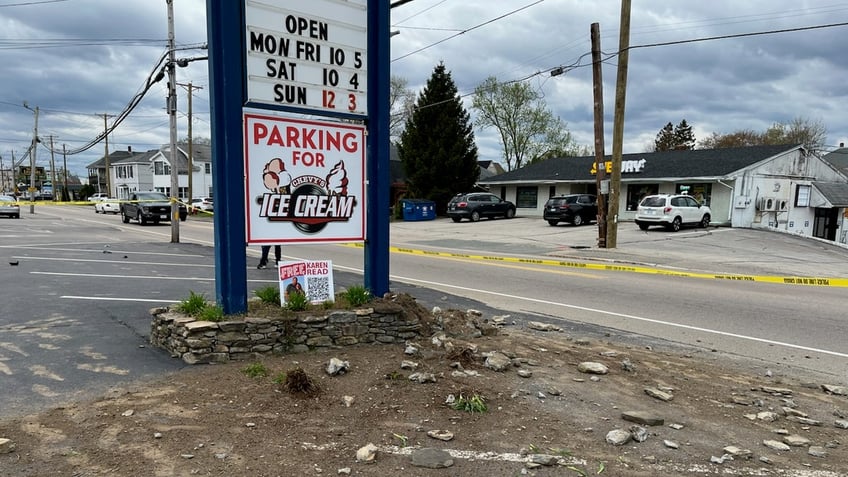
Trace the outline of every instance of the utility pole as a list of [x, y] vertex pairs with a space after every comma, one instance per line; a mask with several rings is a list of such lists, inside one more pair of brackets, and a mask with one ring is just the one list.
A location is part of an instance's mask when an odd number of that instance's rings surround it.
[[104, 154], [105, 162], [106, 184], [106, 189], [107, 197], [112, 197], [111, 188], [110, 160], [109, 156], [108, 141], [108, 128], [107, 119], [114, 116], [104, 113], [102, 114], [104, 121], [105, 147], [105, 156]]
[[179, 203], [177, 199], [179, 190], [177, 154], [177, 135], [176, 112], [177, 103], [175, 69], [175, 46], [173, 0], [166, 0], [168, 12], [168, 39], [169, 59], [167, 65], [167, 70], [169, 78], [168, 87], [167, 109], [169, 116], [170, 133], [171, 193], [171, 243], [179, 243]]
[[616, 95], [614, 117], [612, 163], [612, 177], [610, 187], [610, 203], [608, 219], [608, 248], [615, 248], [617, 244], [617, 230], [621, 176], [625, 108], [626, 90], [629, 56], [629, 40], [630, 28], [631, 0], [622, 0], [620, 26], [619, 55], [617, 72]]
[[176, 83], [179, 85], [187, 88], [188, 94], [188, 127], [187, 131], [188, 143], [188, 198], [190, 202], [193, 197], [193, 147], [192, 124], [192, 105], [193, 89], [202, 89], [202, 87], [197, 86], [193, 86], [192, 81], [187, 84]]
[[63, 194], [62, 201], [70, 201], [70, 195], [67, 189], [68, 186], [67, 181], [67, 155], [66, 144], [63, 144]]
[[35, 119], [32, 145], [30, 153], [30, 184], [28, 188], [30, 204], [30, 214], [35, 214], [34, 194], [35, 190], [36, 160], [36, 155], [38, 139], [37, 131], [39, 108], [36, 106], [34, 110], [29, 107], [25, 101], [24, 103], [24, 107], [33, 111]]
[[606, 200], [604, 191], [609, 189], [606, 177], [606, 170], [604, 156], [604, 134], [603, 107], [604, 109], [601, 53], [599, 23], [592, 23], [590, 28], [593, 78], [594, 120], [594, 138], [597, 202], [598, 200], [598, 215], [597, 219], [598, 229], [598, 247], [603, 249], [607, 247]]
[[51, 163], [51, 187], [53, 199], [54, 203], [57, 199], [57, 192], [55, 170], [55, 164], [54, 145], [53, 140], [55, 136], [51, 135], [47, 137], [49, 137], [50, 141]]

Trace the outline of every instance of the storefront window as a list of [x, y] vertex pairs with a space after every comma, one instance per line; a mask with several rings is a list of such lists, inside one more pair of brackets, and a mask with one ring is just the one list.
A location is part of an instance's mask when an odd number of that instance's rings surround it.
[[537, 208], [538, 194], [538, 187], [534, 186], [517, 187], [516, 198], [516, 208]]
[[659, 184], [629, 184], [627, 187], [627, 199], [626, 206], [628, 211], [636, 211], [639, 203], [644, 196], [657, 194], [659, 189]]
[[693, 183], [689, 184], [676, 184], [676, 193], [681, 194], [688, 194], [695, 198], [700, 204], [709, 206], [711, 201], [711, 183]]

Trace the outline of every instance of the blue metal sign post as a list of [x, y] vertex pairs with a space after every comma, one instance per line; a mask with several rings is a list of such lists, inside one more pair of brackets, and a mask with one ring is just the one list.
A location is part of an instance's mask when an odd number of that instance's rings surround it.
[[[245, 186], [245, 147], [242, 121], [245, 107], [361, 119], [351, 115], [324, 113], [320, 111], [302, 111], [284, 104], [267, 104], [248, 101], [246, 38], [246, 1], [206, 0], [207, 18], [212, 136], [213, 174], [216, 208], [214, 216], [216, 299], [226, 315], [246, 312], [248, 293], [247, 284]], [[367, 211], [364, 266], [364, 285], [377, 297], [389, 291], [389, 75], [389, 0], [367, 0], [367, 116], [366, 205]], [[321, 28], [321, 22], [307, 20], [296, 15], [289, 15], [286, 20], [296, 19], [298, 23], [279, 27], [284, 28], [302, 24], [309, 28]], [[312, 61], [317, 61], [317, 55], [304, 55]], [[276, 0], [282, 9], [286, 1]], [[281, 71], [293, 74], [293, 67], [289, 70]]]
[[368, 60], [369, 64], [368, 89], [368, 151], [367, 170], [368, 216], [365, 249], [365, 286], [376, 296], [381, 296], [389, 291], [389, 209], [390, 205], [389, 142], [390, 46], [389, 42], [390, 36], [390, 5], [388, 0], [368, 0]]

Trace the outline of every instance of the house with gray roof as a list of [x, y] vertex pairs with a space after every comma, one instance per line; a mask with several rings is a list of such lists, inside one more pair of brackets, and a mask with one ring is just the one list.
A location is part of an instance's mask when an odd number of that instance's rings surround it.
[[[843, 203], [839, 192], [848, 186], [848, 177], [828, 162], [808, 152], [800, 145], [769, 145], [718, 149], [682, 150], [647, 153], [623, 154], [619, 198], [619, 221], [633, 221], [637, 205], [644, 196], [659, 193], [684, 193], [692, 195], [711, 208], [713, 225], [753, 228], [779, 229], [788, 232], [845, 242], [845, 212], [848, 203]], [[554, 195], [597, 192], [594, 156], [553, 158], [478, 181], [492, 192], [516, 203], [518, 215], [542, 217], [545, 200]], [[603, 167], [608, 170], [613, 159], [607, 155]]]

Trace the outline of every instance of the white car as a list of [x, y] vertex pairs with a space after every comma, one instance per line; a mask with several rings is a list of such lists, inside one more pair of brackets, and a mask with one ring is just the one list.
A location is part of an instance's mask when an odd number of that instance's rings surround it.
[[704, 228], [708, 227], [711, 221], [711, 211], [709, 207], [701, 204], [692, 196], [675, 194], [660, 194], [647, 196], [639, 203], [635, 221], [641, 230], [646, 230], [652, 225], [661, 225], [671, 231], [677, 231], [684, 225], [695, 225]]
[[103, 199], [109, 198], [107, 193], [95, 193], [89, 197], [88, 200], [90, 202], [97, 202]]
[[213, 204], [213, 199], [210, 197], [202, 197], [198, 198], [193, 198], [189, 205], [189, 210], [193, 213], [200, 211], [209, 212], [213, 212], [214, 209]]
[[95, 213], [111, 213], [116, 214], [120, 213], [120, 205], [118, 200], [114, 198], [101, 198], [94, 204]]

